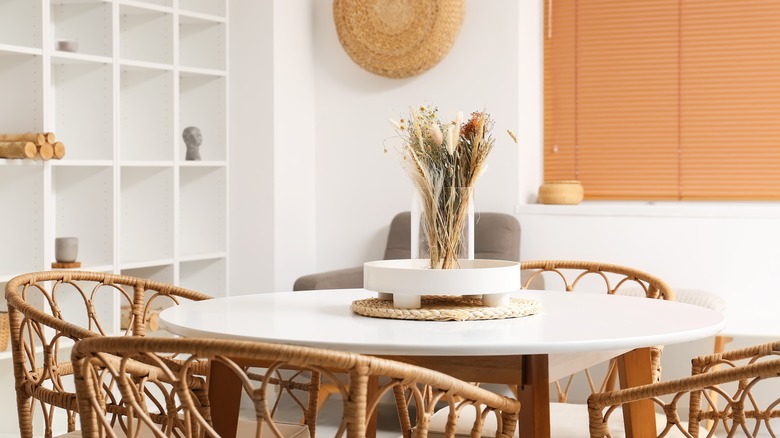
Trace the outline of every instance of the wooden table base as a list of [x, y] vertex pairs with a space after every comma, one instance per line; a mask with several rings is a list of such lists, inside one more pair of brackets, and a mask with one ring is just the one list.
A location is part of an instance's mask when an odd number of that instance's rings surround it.
[[549, 438], [551, 433], [550, 428], [550, 401], [549, 390], [548, 355], [526, 355], [523, 361], [523, 382], [518, 388], [517, 395], [521, 405], [518, 428], [520, 437], [542, 437]]
[[[549, 360], [546, 354], [533, 355], [497, 356], [480, 357], [472, 356], [385, 356], [392, 359], [437, 370], [467, 381], [505, 384], [517, 387], [517, 396], [521, 403], [519, 426], [519, 437], [550, 438], [550, 413]], [[218, 362], [212, 362], [209, 380], [209, 396], [214, 427], [223, 438], [235, 437], [240, 406], [241, 382], [227, 367]], [[649, 348], [641, 348], [626, 353], [618, 358], [621, 388], [651, 383], [652, 374]], [[628, 405], [624, 409], [624, 419], [628, 438], [651, 438], [656, 436], [653, 403], [647, 400]], [[367, 426], [366, 437], [376, 437], [376, 412]], [[378, 385], [378, 378], [372, 378], [373, 387]]]
[[[618, 367], [621, 388], [627, 388], [652, 383], [651, 357], [649, 348], [640, 348], [626, 353], [618, 357]], [[653, 438], [657, 437], [654, 406], [652, 400], [641, 400], [624, 406], [623, 410], [626, 438]]]

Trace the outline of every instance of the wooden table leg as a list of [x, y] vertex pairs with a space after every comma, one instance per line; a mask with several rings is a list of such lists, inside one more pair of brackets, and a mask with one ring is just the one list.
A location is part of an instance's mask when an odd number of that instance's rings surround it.
[[519, 420], [519, 437], [524, 438], [530, 437], [537, 438], [550, 438], [550, 407], [549, 386], [548, 355], [526, 355], [523, 359], [523, 384], [518, 387], [518, 399], [521, 404]]
[[241, 391], [241, 383], [237, 375], [219, 361], [211, 361], [210, 367], [209, 386], [209, 399], [213, 423], [215, 429], [222, 438], [235, 438], [237, 431], [238, 419], [238, 415], [240, 407]]
[[[652, 364], [650, 352], [650, 348], [640, 348], [628, 352], [618, 357], [619, 374], [621, 387], [626, 388], [652, 383]], [[624, 421], [627, 438], [656, 438], [656, 427], [654, 405], [651, 400], [641, 400], [627, 404], [623, 408]]]
[[[366, 426], [366, 438], [372, 438], [376, 437], [377, 429], [378, 407], [369, 417]], [[369, 376], [367, 396], [367, 400], [373, 400], [378, 392], [379, 386], [379, 376]]]

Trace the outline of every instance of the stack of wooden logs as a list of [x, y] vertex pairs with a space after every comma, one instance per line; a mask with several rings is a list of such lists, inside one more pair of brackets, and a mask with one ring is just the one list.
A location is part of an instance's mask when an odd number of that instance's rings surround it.
[[56, 159], [61, 159], [65, 153], [65, 147], [63, 143], [56, 140], [54, 133], [47, 132], [45, 133], [0, 134], [0, 158], [29, 159], [39, 159], [43, 160]]

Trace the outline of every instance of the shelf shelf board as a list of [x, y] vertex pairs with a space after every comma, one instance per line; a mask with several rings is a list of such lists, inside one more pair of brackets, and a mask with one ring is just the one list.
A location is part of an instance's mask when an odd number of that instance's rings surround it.
[[15, 55], [25, 54], [26, 55], [42, 55], [42, 49], [30, 47], [22, 46], [7, 44], [0, 44], [0, 56]]
[[121, 0], [117, 3], [121, 6], [127, 6], [136, 9], [122, 9], [122, 13], [147, 13], [152, 11], [164, 13], [173, 13], [173, 8], [171, 7], [164, 6], [148, 3], [142, 1], [126, 0]]
[[208, 160], [206, 161], [181, 161], [180, 164], [181, 167], [213, 167], [217, 168], [222, 167], [226, 167], [227, 163], [224, 161], [214, 161]]
[[82, 265], [78, 270], [97, 272], [102, 272], [109, 273], [113, 272], [113, 270], [114, 266], [110, 264], [107, 264], [103, 265]]
[[41, 165], [44, 161], [36, 159], [12, 159], [0, 158], [0, 166], [34, 166]]
[[122, 70], [131, 70], [135, 69], [140, 70], [152, 70], [173, 71], [173, 65], [169, 64], [142, 61], [122, 59], [119, 62]]
[[223, 259], [227, 257], [227, 254], [224, 252], [215, 252], [211, 253], [183, 256], [179, 258], [180, 262], [188, 262], [210, 260]]
[[222, 77], [226, 76], [226, 70], [210, 69], [191, 67], [180, 67], [179, 72], [181, 76], [187, 76], [191, 77], [202, 76], [207, 76]]
[[215, 15], [188, 11], [180, 11], [179, 14], [180, 19], [180, 23], [197, 23], [204, 22], [225, 23], [226, 21], [224, 16]]
[[54, 167], [112, 167], [114, 163], [110, 160], [69, 160], [67, 158], [60, 160], [50, 160], [49, 163]]
[[123, 263], [121, 265], [121, 270], [136, 269], [156, 267], [171, 265], [175, 263], [174, 259], [170, 258], [165, 259], [149, 260], [133, 262]]
[[111, 3], [113, 1], [111, 0], [56, 0], [57, 5], [58, 4], [91, 4], [97, 2], [107, 3]]
[[130, 167], [143, 168], [166, 167], [173, 167], [173, 161], [123, 161], [120, 163], [121, 167], [125, 167], [130, 168]]
[[111, 57], [71, 52], [59, 51], [55, 51], [52, 57], [52, 64], [75, 64], [98, 63], [109, 64], [113, 61]]

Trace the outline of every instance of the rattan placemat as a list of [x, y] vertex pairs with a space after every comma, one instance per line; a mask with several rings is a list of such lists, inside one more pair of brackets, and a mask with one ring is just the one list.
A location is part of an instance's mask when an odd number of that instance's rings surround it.
[[483, 307], [481, 298], [469, 298], [458, 296], [443, 296], [433, 295], [421, 297], [421, 309], [402, 309], [393, 307], [393, 301], [376, 298], [371, 298], [354, 301], [351, 306], [351, 310], [360, 315], [379, 318], [414, 320], [445, 321], [489, 320], [496, 319], [514, 318], [536, 314], [541, 311], [541, 304], [536, 300], [512, 298], [509, 305], [496, 307]]

